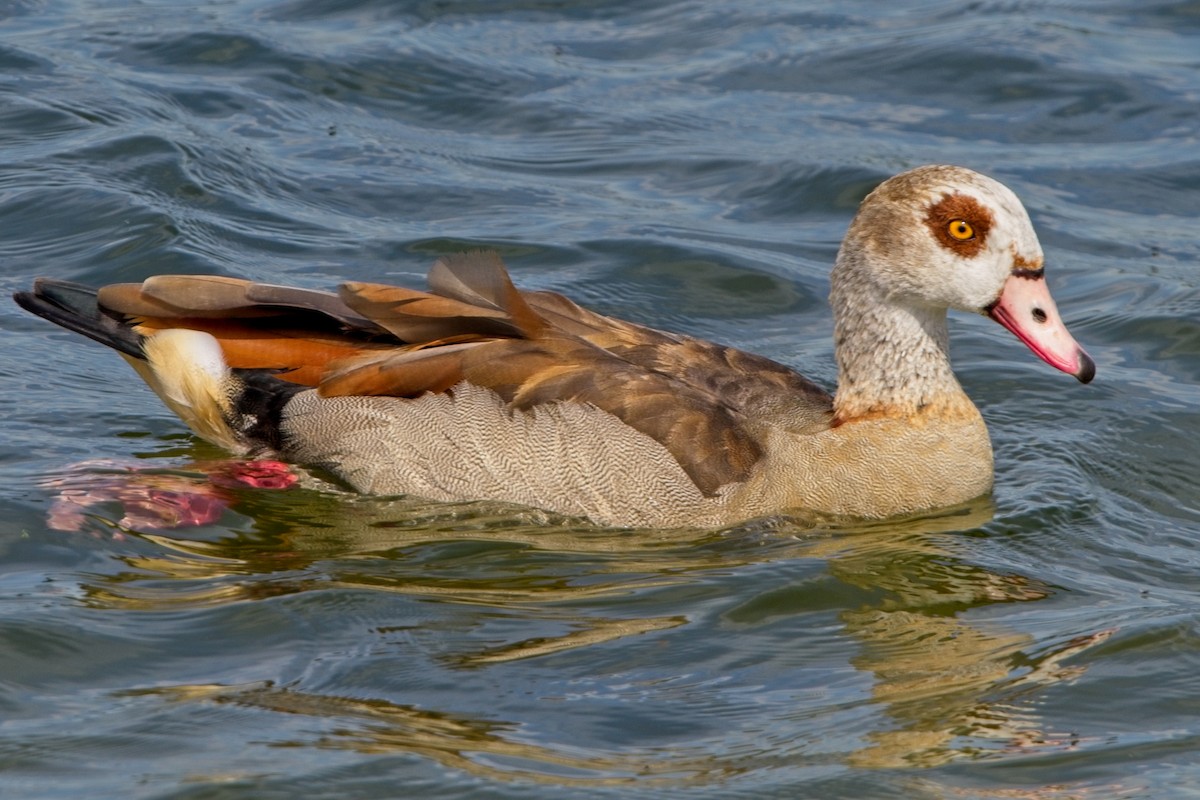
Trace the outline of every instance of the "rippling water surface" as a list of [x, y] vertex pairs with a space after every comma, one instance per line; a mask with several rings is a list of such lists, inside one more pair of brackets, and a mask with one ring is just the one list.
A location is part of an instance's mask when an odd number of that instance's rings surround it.
[[137, 280], [159, 272], [219, 273], [325, 288], [344, 278], [419, 283], [435, 255], [468, 247], [498, 247], [523, 286], [561, 290], [601, 311], [750, 348], [833, 381], [827, 272], [855, 205], [883, 177], [924, 162], [957, 162], [1000, 177], [1026, 201], [1049, 256], [1049, 280], [1066, 319], [1099, 364], [1096, 383], [1083, 387], [1040, 363], [998, 326], [977, 318], [952, 318], [955, 365], [989, 422], [998, 458], [995, 496], [939, 515], [850, 529], [775, 520], [708, 532], [598, 531], [531, 512], [353, 497], [310, 480], [282, 492], [230, 483], [223, 454], [193, 439], [114, 355], [4, 304], [0, 321], [0, 795], [31, 798], [752, 797], [1058, 798], [1187, 797], [1200, 782], [1199, 589], [1200, 479], [1200, 2], [515, 2], [14, 0], [0, 10], [0, 282], [6, 295], [43, 275], [92, 283]]

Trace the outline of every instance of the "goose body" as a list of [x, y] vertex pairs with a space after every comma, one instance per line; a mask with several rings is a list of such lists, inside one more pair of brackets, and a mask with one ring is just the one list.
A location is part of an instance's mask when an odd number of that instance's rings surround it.
[[435, 500], [492, 500], [523, 504], [618, 526], [713, 526], [796, 509], [874, 519], [955, 504], [987, 493], [993, 484], [992, 451], [984, 421], [953, 375], [948, 354], [946, 309], [985, 313], [1003, 324], [1049, 364], [1087, 383], [1094, 374], [1093, 362], [1066, 331], [1044, 282], [1041, 248], [1020, 200], [1001, 183], [961, 167], [928, 166], [886, 180], [864, 200], [837, 255], [831, 289], [839, 383], [833, 396], [786, 366], [748, 352], [595, 314], [552, 292], [519, 292], [495, 253], [474, 253], [441, 258], [429, 272], [430, 291], [348, 282], [334, 294], [211, 276], [163, 276], [94, 290], [44, 278], [14, 298], [28, 311], [115, 348], [197, 434], [236, 453], [274, 456], [325, 468], [362, 493], [416, 495]]

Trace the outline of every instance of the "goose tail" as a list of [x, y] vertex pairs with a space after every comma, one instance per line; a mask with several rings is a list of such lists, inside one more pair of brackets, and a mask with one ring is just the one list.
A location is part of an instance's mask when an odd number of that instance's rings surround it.
[[200, 437], [235, 454], [271, 455], [283, 449], [279, 424], [285, 404], [303, 387], [282, 381], [263, 370], [230, 369], [218, 340], [207, 332], [185, 328], [166, 328], [144, 335], [126, 317], [107, 312], [97, 301], [97, 290], [65, 281], [38, 279], [31, 291], [14, 293], [14, 300], [23, 308], [62, 327], [81, 334], [116, 350], [174, 413]]

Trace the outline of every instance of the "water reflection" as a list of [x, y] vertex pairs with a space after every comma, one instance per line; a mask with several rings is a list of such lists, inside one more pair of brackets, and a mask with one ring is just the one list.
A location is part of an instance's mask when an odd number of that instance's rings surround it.
[[[963, 758], [991, 758], [1076, 747], [1077, 740], [1045, 729], [1036, 709], [1039, 692], [1080, 672], [1063, 661], [1109, 637], [1107, 630], [1051, 644], [968, 612], [997, 604], [1038, 602], [1055, 590], [1016, 572], [1001, 572], [972, 562], [972, 537], [994, 514], [986, 500], [925, 518], [853, 527], [799, 520], [765, 520], [725, 531], [604, 531], [533, 511], [349, 497], [326, 488], [274, 492], [222, 484], [223, 515], [212, 525], [137, 531], [127, 527], [125, 509], [98, 504], [88, 514], [111, 517], [100, 527], [121, 529], [137, 545], [119, 557], [123, 568], [88, 580], [85, 596], [94, 607], [138, 611], [210, 607], [314, 591], [386, 593], [557, 623], [562, 633], [512, 636], [504, 641], [463, 632], [438, 669], [478, 671], [606, 646], [647, 635], [669, 637], [697, 635], [691, 610], [682, 604], [664, 615], [662, 603], [640, 602], [667, 588], [692, 585], [767, 563], [819, 564], [834, 596], [781, 604], [768, 590], [745, 598], [725, 616], [751, 626], [784, 608], [801, 626], [816, 611], [831, 608], [856, 650], [848, 664], [872, 677], [870, 693], [858, 702], [884, 710], [835, 760], [856, 768], [930, 767]], [[162, 691], [182, 700], [234, 703], [337, 721], [339, 732], [300, 744], [420, 755], [485, 778], [514, 777], [565, 785], [658, 781], [685, 782], [829, 759], [807, 751], [801, 738], [789, 748], [744, 742], [731, 751], [727, 739], [699, 736], [664, 749], [633, 747], [612, 752], [531, 740], [520, 721], [445, 712], [387, 698], [357, 699], [268, 683], [251, 687], [181, 686]], [[104, 473], [108, 494], [93, 488], [88, 496], [129, 501], [142, 485], [162, 490], [161, 470], [147, 475], [128, 469], [115, 489], [110, 469]], [[208, 493], [208, 462], [176, 471], [194, 475], [190, 487], [172, 483], [173, 496]], [[827, 709], [808, 707], [799, 725], [818, 726]], [[789, 708], [767, 711], [787, 719]]]
[[811, 543], [807, 554], [824, 556], [830, 573], [843, 582], [880, 594], [876, 602], [839, 613], [846, 631], [862, 645], [852, 665], [874, 676], [872, 700], [883, 705], [896, 726], [869, 731], [865, 745], [847, 756], [850, 765], [875, 768], [932, 767], [959, 758], [1076, 746], [1079, 742], [1066, 735], [1042, 732], [1031, 688], [1077, 677], [1081, 669], [1058, 665], [1060, 661], [1107, 639], [1112, 631], [1103, 631], [1042, 650], [1032, 637], [994, 623], [978, 622], [963, 614], [971, 609], [1000, 603], [1033, 602], [1048, 597], [1054, 589], [1017, 573], [1001, 574], [968, 562], [969, 547], [959, 533], [980, 527], [991, 519], [993, 508], [988, 501], [944, 515], [901, 523], [889, 523]]
[[898, 726], [892, 729], [874, 730], [866, 738], [870, 744], [851, 755], [851, 764], [876, 767], [935, 764], [955, 756], [949, 745], [954, 737], [983, 738], [1004, 734], [1015, 709], [989, 696], [1009, 674], [1014, 657], [1033, 642], [1026, 635], [1001, 629], [990, 629], [967, 621], [959, 612], [998, 602], [1036, 601], [1048, 595], [1049, 588], [1034, 585], [1019, 576], [1001, 576], [948, 556], [956, 542], [937, 535], [890, 535], [886, 531], [855, 542], [852, 551], [829, 555], [830, 570], [844, 581], [885, 590], [884, 598], [872, 607], [844, 611], [841, 616], [847, 630], [864, 645], [853, 664], [876, 677], [872, 694]]
[[518, 724], [477, 719], [385, 701], [306, 693], [268, 683], [246, 686], [192, 685], [150, 689], [124, 693], [129, 696], [154, 694], [179, 702], [205, 701], [338, 720], [341, 727], [314, 740], [277, 742], [279, 746], [342, 748], [370, 754], [411, 754], [428, 758], [446, 767], [462, 770], [477, 777], [509, 781], [515, 778], [556, 786], [585, 787], [667, 784], [705, 784], [716, 778], [712, 771], [722, 766], [719, 759], [662, 753], [638, 753], [626, 755], [593, 756], [565, 746], [549, 747], [522, 740]]

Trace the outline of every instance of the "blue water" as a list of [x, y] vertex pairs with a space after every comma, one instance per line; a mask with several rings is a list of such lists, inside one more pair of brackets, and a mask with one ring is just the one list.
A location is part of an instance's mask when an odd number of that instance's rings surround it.
[[[1068, 325], [1098, 363], [1097, 381], [1084, 387], [1039, 362], [1001, 328], [981, 318], [951, 318], [955, 367], [989, 424], [998, 459], [995, 495], [943, 515], [838, 529], [778, 520], [704, 532], [602, 531], [550, 522], [537, 513], [354, 497], [312, 479], [288, 491], [212, 488], [223, 454], [191, 437], [115, 355], [2, 303], [0, 377], [0, 796], [27, 798], [377, 798], [410, 797], [1193, 798], [1200, 783], [1200, 631], [1197, 627], [1200, 509], [1200, 3], [1192, 2], [535, 2], [238, 1], [113, 3], [100, 0], [14, 0], [0, 7], [0, 286], [7, 295], [42, 275], [97, 284], [172, 272], [229, 274], [323, 288], [348, 278], [417, 284], [437, 254], [476, 246], [499, 248], [522, 287], [558, 289], [600, 311], [745, 347], [833, 383], [827, 272], [855, 206], [884, 177], [925, 162], [959, 163], [999, 177], [1026, 201], [1047, 253], [1049, 282]], [[214, 517], [194, 527], [137, 516], [137, 497], [216, 496]]]

